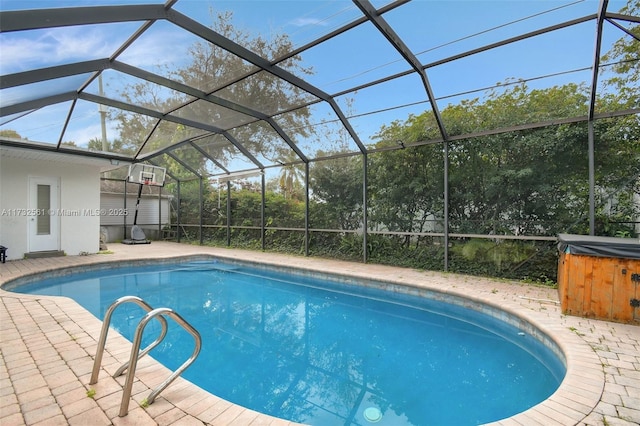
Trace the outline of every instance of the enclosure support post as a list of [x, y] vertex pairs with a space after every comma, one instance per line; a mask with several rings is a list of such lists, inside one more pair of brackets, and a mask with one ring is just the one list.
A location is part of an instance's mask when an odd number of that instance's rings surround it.
[[227, 180], [227, 225], [227, 246], [231, 246], [231, 195], [230, 197], [231, 189], [231, 182]]
[[443, 180], [444, 178], [443, 211], [444, 221], [443, 225], [444, 229], [444, 272], [448, 271], [449, 267], [449, 182], [448, 178], [449, 172], [449, 145], [448, 141], [443, 141], [444, 153], [443, 159], [444, 165], [444, 173]]
[[181, 199], [180, 188], [181, 184], [179, 180], [177, 180], [177, 204], [176, 215], [177, 227], [176, 231], [177, 241], [179, 244], [181, 240]]
[[265, 189], [265, 176], [263, 172], [261, 175], [261, 246], [264, 251], [266, 247], [265, 234], [266, 233], [265, 226], [265, 204], [266, 200]]
[[204, 241], [204, 239], [202, 233], [202, 202], [203, 204], [202, 197], [203, 186], [202, 183], [202, 176], [200, 176], [200, 189], [199, 196], [198, 200], [200, 201], [200, 206], [198, 210], [200, 217], [200, 223], [199, 221], [200, 229], [200, 244], [201, 246]]
[[[127, 179], [125, 178], [124, 182], [123, 180], [124, 186], [123, 194], [124, 198], [123, 205], [125, 211], [127, 211]], [[123, 215], [123, 239], [127, 239], [127, 216], [129, 215]]]
[[159, 186], [158, 193], [158, 214], [159, 212], [158, 219], [158, 235], [161, 240], [163, 236], [162, 231], [163, 224], [162, 226], [162, 187]]
[[593, 120], [588, 120], [588, 163], [589, 175], [588, 179], [589, 189], [589, 235], [595, 235], [595, 166], [594, 143], [594, 124]]
[[367, 250], [368, 244], [367, 238], [368, 232], [367, 196], [368, 178], [368, 156], [366, 152], [362, 154], [363, 168], [363, 192], [362, 197], [363, 208], [363, 227], [362, 231], [363, 239], [363, 262], [367, 264], [368, 258], [368, 254]]
[[305, 162], [305, 233], [304, 237], [305, 251], [305, 256], [309, 256], [310, 236], [309, 225], [309, 162]]
[[587, 117], [588, 121], [588, 162], [589, 174], [588, 178], [589, 190], [589, 235], [595, 235], [595, 183], [594, 122], [595, 108], [597, 93], [598, 76], [600, 65], [600, 52], [602, 45], [602, 31], [606, 15], [608, 4], [608, 0], [600, 0], [597, 18], [597, 27], [592, 68], [592, 78], [590, 90], [590, 97]]

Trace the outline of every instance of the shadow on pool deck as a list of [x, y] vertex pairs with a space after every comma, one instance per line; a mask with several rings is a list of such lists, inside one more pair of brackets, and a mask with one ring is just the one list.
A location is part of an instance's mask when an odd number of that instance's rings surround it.
[[[170, 386], [149, 407], [140, 406], [150, 391], [171, 373], [150, 358], [142, 358], [138, 364], [129, 413], [126, 417], [118, 417], [124, 377], [113, 380], [110, 376], [120, 364], [128, 360], [131, 344], [115, 332], [110, 331], [99, 380], [96, 385], [88, 385], [101, 323], [71, 299], [17, 294], [0, 290], [0, 425], [110, 425], [285, 425], [293, 423], [264, 415], [227, 402], [204, 391], [180, 378]], [[109, 245], [110, 254], [10, 261], [0, 265], [0, 284], [24, 276], [61, 268], [108, 262], [166, 258], [201, 254], [371, 278], [465, 296], [498, 307], [525, 319], [555, 339], [569, 360], [567, 375], [560, 387], [548, 400], [514, 417], [496, 423], [506, 425], [634, 425], [640, 423], [640, 327], [561, 315], [556, 290], [513, 282], [376, 265], [248, 251], [195, 246], [164, 242], [154, 242], [145, 246]]]

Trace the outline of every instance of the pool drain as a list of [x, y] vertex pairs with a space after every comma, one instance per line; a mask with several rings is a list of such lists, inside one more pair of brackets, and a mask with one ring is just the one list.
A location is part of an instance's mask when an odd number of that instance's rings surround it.
[[364, 418], [369, 422], [374, 423], [380, 421], [382, 418], [382, 414], [380, 410], [378, 408], [374, 407], [370, 407], [364, 410]]

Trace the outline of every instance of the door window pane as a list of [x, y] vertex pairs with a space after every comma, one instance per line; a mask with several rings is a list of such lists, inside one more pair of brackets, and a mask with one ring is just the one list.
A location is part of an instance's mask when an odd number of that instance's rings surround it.
[[50, 200], [51, 191], [50, 190], [50, 185], [45, 185], [37, 184], [37, 209], [38, 214], [36, 215], [37, 227], [37, 235], [49, 235], [51, 231], [51, 219], [49, 213], [51, 207]]

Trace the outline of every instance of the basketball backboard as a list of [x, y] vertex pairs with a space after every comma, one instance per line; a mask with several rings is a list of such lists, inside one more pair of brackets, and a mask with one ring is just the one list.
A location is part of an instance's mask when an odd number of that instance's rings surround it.
[[162, 167], [139, 163], [134, 163], [129, 166], [128, 178], [128, 182], [137, 183], [141, 185], [164, 186], [166, 169]]

